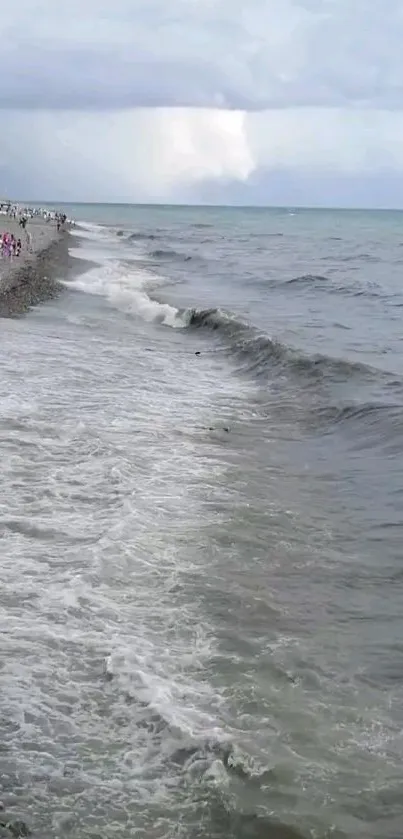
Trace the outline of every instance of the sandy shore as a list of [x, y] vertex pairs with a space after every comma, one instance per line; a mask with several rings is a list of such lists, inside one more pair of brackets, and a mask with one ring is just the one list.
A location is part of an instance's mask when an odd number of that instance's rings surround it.
[[69, 261], [68, 252], [69, 233], [65, 231], [58, 233], [54, 222], [47, 223], [36, 219], [29, 220], [27, 226], [32, 238], [32, 252], [28, 251], [25, 232], [20, 228], [17, 222], [0, 214], [0, 233], [6, 231], [21, 239], [22, 249], [19, 257], [7, 258], [0, 257], [0, 316], [13, 316], [28, 310], [32, 305], [56, 295], [63, 287], [58, 279], [66, 275]]

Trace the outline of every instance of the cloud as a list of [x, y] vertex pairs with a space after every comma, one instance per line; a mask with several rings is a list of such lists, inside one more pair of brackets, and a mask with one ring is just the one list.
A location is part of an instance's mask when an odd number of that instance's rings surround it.
[[403, 12], [400, 0], [327, 0], [194, 0], [73, 0], [65, 4], [39, 0], [19, 0], [18, 4], [6, 4], [0, 17], [0, 192], [31, 198], [92, 201], [196, 201], [264, 203], [376, 203], [399, 200], [393, 182], [398, 183], [403, 169], [403, 58]]
[[[115, 200], [120, 201], [171, 200], [185, 184], [197, 183], [206, 178], [229, 179], [245, 179], [251, 174], [255, 166], [247, 135], [245, 114], [237, 112], [179, 109], [139, 109], [96, 113], [39, 111], [34, 113], [27, 111], [7, 113], [7, 131], [0, 133], [0, 192], [50, 199], [97, 201]], [[21, 180], [26, 184], [25, 194], [18, 187]]]
[[387, 205], [388, 188], [393, 203], [403, 204], [402, 193], [391, 187], [403, 176], [403, 114], [385, 111], [361, 111], [329, 109], [291, 109], [249, 114], [243, 112], [202, 109], [170, 109], [166, 108], [96, 112], [66, 111], [8, 112], [7, 130], [0, 133], [0, 191], [32, 199], [73, 201], [168, 202], [331, 204], [357, 205], [365, 199], [365, 204]]
[[91, 110], [148, 107], [193, 107], [248, 111], [298, 107], [345, 107], [398, 109], [402, 106], [403, 74], [401, 47], [403, 40], [403, 14], [400, 0], [334, 0], [236, 0], [128, 0], [71, 0], [67, 3], [51, 3], [47, 0], [23, 0], [5, 6], [0, 17], [0, 108]]

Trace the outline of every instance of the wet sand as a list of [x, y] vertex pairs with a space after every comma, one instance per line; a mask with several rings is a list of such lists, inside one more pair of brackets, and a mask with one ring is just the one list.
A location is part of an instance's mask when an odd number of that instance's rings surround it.
[[21, 239], [22, 247], [19, 257], [6, 258], [0, 257], [0, 316], [13, 316], [22, 313], [40, 301], [56, 296], [63, 288], [60, 280], [66, 276], [69, 263], [68, 247], [69, 235], [68, 230], [58, 232], [54, 222], [47, 223], [42, 220], [33, 219], [28, 221], [27, 228], [32, 237], [31, 250], [29, 252], [25, 233], [15, 220], [10, 219], [6, 216], [0, 216], [0, 232], [8, 232]]

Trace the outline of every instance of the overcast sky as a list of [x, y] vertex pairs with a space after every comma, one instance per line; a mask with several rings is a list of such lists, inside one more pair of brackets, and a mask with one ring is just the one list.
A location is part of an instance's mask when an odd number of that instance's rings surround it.
[[403, 207], [403, 0], [108, 0], [70, 0], [66, 4], [46, 0], [20, 0], [1, 9], [0, 22], [0, 191], [23, 197], [52, 200], [167, 201]]

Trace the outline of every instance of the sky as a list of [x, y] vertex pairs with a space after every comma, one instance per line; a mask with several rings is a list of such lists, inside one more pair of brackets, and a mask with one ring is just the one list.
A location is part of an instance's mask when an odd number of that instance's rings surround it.
[[168, 0], [70, 0], [67, 4], [46, 0], [21, 0], [4, 6], [0, 18], [0, 193], [37, 200], [345, 206], [403, 207], [403, 0]]

